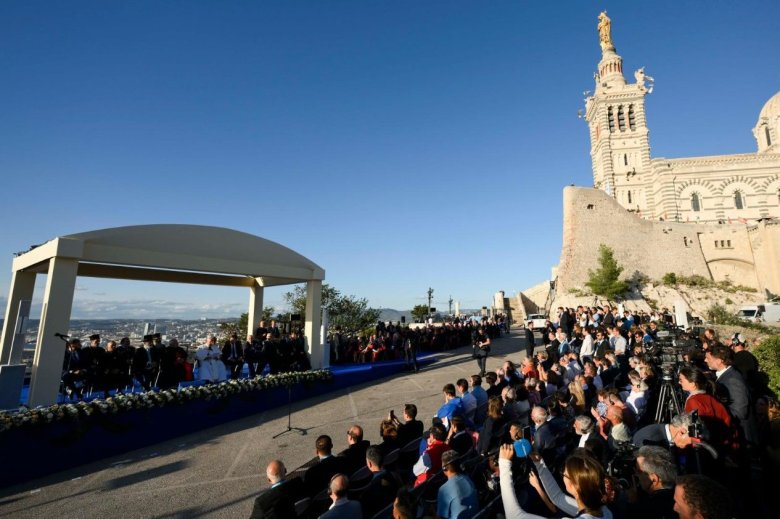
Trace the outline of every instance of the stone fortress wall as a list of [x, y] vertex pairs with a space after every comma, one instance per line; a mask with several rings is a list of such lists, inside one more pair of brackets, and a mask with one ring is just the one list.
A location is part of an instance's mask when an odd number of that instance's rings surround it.
[[669, 271], [689, 276], [697, 274], [716, 281], [728, 280], [733, 283], [758, 289], [761, 293], [758, 298], [780, 293], [780, 224], [764, 221], [754, 225], [736, 224], [692, 224], [646, 220], [627, 210], [605, 192], [596, 189], [571, 186], [563, 190], [563, 244], [556, 285], [557, 300], [573, 289], [583, 289], [588, 277], [588, 271], [598, 268], [598, 247], [602, 242], [614, 250], [616, 261], [626, 268], [622, 276], [629, 278], [637, 273], [658, 281]]

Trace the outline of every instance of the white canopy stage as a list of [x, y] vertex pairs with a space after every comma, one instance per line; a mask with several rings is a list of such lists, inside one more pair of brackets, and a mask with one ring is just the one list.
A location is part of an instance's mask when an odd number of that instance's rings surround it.
[[19, 310], [32, 299], [37, 274], [48, 274], [33, 364], [29, 398], [29, 406], [56, 404], [59, 389], [64, 352], [63, 342], [54, 335], [68, 330], [77, 276], [242, 287], [249, 288], [249, 330], [258, 323], [262, 314], [264, 287], [302, 283], [307, 285], [305, 325], [305, 339], [312, 366], [316, 369], [328, 365], [320, 336], [321, 314], [321, 292], [324, 270], [309, 259], [279, 244], [256, 236], [225, 228], [191, 225], [160, 224], [111, 228], [59, 237], [19, 255], [13, 259], [13, 275], [2, 334], [0, 354], [0, 365], [20, 364], [23, 349], [14, 345]]

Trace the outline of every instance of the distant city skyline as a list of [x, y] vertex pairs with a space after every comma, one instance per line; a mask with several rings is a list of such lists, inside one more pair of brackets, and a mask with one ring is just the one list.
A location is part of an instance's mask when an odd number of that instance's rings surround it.
[[[5, 203], [0, 206], [0, 306], [6, 307], [13, 253], [58, 236], [100, 228], [151, 223], [187, 223], [227, 227], [262, 236], [298, 251], [326, 269], [326, 282], [345, 293], [367, 298], [372, 307], [405, 310], [426, 302], [426, 289], [433, 286], [435, 306], [444, 307], [450, 296], [466, 309], [489, 305], [499, 289], [510, 295], [548, 279], [561, 250], [561, 191], [566, 184], [592, 184], [587, 123], [577, 118], [601, 53], [596, 29], [598, 12], [606, 8], [612, 20], [612, 35], [628, 76], [642, 65], [655, 80], [655, 91], [647, 100], [647, 119], [654, 158], [756, 151], [751, 132], [762, 104], [780, 89], [780, 70], [770, 58], [780, 52], [780, 4], [773, 2], [718, 3], [716, 9], [690, 3], [575, 2], [564, 4], [499, 1], [486, 6], [463, 1], [338, 2], [110, 2], [87, 0], [79, 2], [5, 2], [0, 5], [0, 167]], [[249, 294], [239, 289], [79, 278], [71, 318], [230, 318], [246, 311]], [[264, 302], [283, 312], [283, 293], [292, 287], [268, 288]], [[39, 276], [32, 316], [38, 315], [46, 276]]]

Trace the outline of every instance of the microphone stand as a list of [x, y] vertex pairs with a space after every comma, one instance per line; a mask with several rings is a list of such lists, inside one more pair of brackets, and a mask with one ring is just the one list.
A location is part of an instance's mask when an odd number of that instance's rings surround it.
[[292, 400], [292, 384], [293, 383], [289, 382], [286, 384], [288, 392], [288, 420], [286, 429], [277, 434], [272, 437], [274, 439], [287, 433], [293, 431], [298, 432], [302, 436], [307, 434], [307, 429], [296, 427], [291, 427]]

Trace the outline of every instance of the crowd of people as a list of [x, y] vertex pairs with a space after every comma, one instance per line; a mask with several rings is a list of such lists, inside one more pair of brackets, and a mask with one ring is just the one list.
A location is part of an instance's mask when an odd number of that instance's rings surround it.
[[358, 363], [376, 362], [381, 360], [414, 359], [416, 351], [445, 351], [471, 344], [476, 329], [480, 327], [491, 337], [497, 337], [503, 332], [507, 331], [506, 318], [500, 317], [478, 322], [472, 319], [456, 317], [452, 320], [438, 325], [430, 325], [419, 327], [406, 326], [399, 322], [395, 323], [378, 322], [372, 334], [346, 333], [338, 326], [328, 337], [331, 364]]
[[178, 339], [172, 338], [165, 344], [160, 333], [145, 335], [141, 347], [133, 347], [128, 336], [118, 341], [108, 340], [103, 347], [99, 334], [90, 335], [88, 346], [83, 347], [79, 338], [68, 338], [62, 372], [62, 389], [72, 399], [84, 398], [88, 393], [101, 392], [107, 397], [113, 391], [131, 391], [138, 387], [148, 390], [152, 388], [165, 389], [177, 387], [180, 383], [196, 380], [215, 382], [242, 377], [246, 368], [249, 378], [264, 373], [274, 374], [283, 372], [308, 370], [311, 366], [302, 335], [295, 329], [284, 335], [274, 321], [268, 325], [262, 320], [253, 334], [242, 341], [234, 332], [220, 345], [215, 335], [209, 335], [205, 343], [189, 351], [179, 345]]
[[[765, 516], [771, 509], [764, 493], [776, 487], [780, 446], [780, 408], [763, 383], [759, 367], [740, 334], [720, 340], [711, 328], [693, 340], [671, 381], [648, 352], [669, 324], [662, 316], [619, 314], [612, 308], [559, 310], [558, 319], [542, 332], [545, 339], [535, 348], [532, 325], [527, 326], [528, 354], [517, 364], [508, 358], [498, 370], [485, 373], [478, 357], [479, 372], [442, 387], [442, 404], [429, 427], [417, 419], [417, 406], [407, 403], [401, 420], [391, 412], [379, 425], [382, 442], [371, 446], [358, 423], [349, 428], [345, 450], [335, 455], [331, 438], [323, 435], [315, 441], [316, 458], [288, 476], [280, 459], [272, 461], [266, 470], [271, 487], [256, 499], [252, 517], [399, 518], [434, 517], [468, 519], [474, 517], [536, 518], [541, 517], [722, 519]], [[657, 424], [656, 409], [671, 403], [658, 401], [663, 385], [671, 385], [684, 396], [679, 408]], [[492, 341], [485, 329], [475, 325], [470, 340], [476, 355], [478, 344]], [[754, 474], [762, 466], [762, 477]]]
[[[165, 389], [177, 387], [180, 383], [197, 380], [217, 382], [232, 378], [308, 370], [311, 365], [301, 330], [291, 329], [286, 333], [275, 322], [260, 321], [253, 334], [242, 341], [235, 332], [220, 344], [214, 335], [209, 335], [204, 343], [191, 350], [181, 347], [177, 338], [172, 338], [165, 344], [160, 333], [145, 335], [141, 347], [133, 347], [128, 337], [103, 343], [99, 334], [90, 335], [87, 347], [77, 338], [67, 339], [62, 372], [62, 390], [73, 400], [98, 392], [107, 397], [114, 391], [131, 391], [138, 388], [148, 390], [152, 388]], [[471, 319], [457, 319], [441, 326], [429, 326], [416, 329], [398, 324], [379, 322], [373, 335], [345, 334], [338, 328], [328, 337], [332, 364], [372, 362], [383, 360], [405, 359], [410, 369], [418, 371], [417, 356], [419, 351], [440, 351], [459, 347], [471, 341], [475, 324]], [[483, 323], [485, 332], [494, 337], [501, 333], [502, 320], [490, 320]]]

